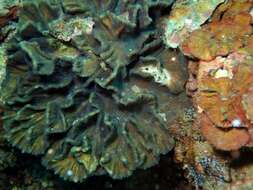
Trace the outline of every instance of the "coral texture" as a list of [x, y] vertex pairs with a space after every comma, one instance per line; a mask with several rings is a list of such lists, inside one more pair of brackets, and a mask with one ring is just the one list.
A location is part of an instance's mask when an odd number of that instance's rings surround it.
[[185, 54], [199, 59], [208, 61], [213, 59], [217, 56], [225, 56], [234, 51], [244, 46], [244, 44], [248, 37], [252, 32], [252, 27], [250, 26], [251, 22], [251, 15], [243, 13], [233, 16], [235, 17], [225, 19], [215, 22], [215, 21], [203, 27], [199, 30], [194, 31], [186, 42], [182, 44], [182, 48]]
[[185, 38], [189, 36], [191, 32], [200, 28], [202, 24], [208, 20], [217, 6], [224, 2], [224, 0], [213, 0], [209, 1], [203, 0], [180, 0], [176, 1], [172, 8], [172, 10], [169, 17], [165, 18], [164, 18], [163, 22], [164, 24], [163, 29], [164, 27], [164, 42], [168, 47], [172, 48], [176, 48], [183, 42]]
[[182, 43], [181, 48], [186, 55], [198, 60], [197, 63], [192, 62], [189, 67], [192, 68], [191, 77], [187, 85], [189, 93], [194, 96], [194, 100], [199, 113], [199, 118], [201, 127], [203, 134], [209, 142], [219, 149], [228, 151], [233, 150], [237, 150], [244, 146], [252, 146], [252, 102], [251, 98], [253, 78], [252, 76], [253, 64], [252, 39], [253, 30], [252, 29], [252, 16], [250, 13], [253, 7], [252, 1], [230, 1], [222, 5], [215, 12], [212, 21], [203, 26], [201, 29], [195, 31]]
[[17, 13], [19, 2], [18, 0], [0, 0], [0, 27], [2, 27], [9, 21], [13, 19], [17, 18]]
[[88, 177], [97, 174], [106, 173], [115, 178], [121, 178], [131, 175], [136, 168], [147, 168], [157, 163], [160, 154], [165, 154], [173, 148], [174, 141], [167, 129], [188, 102], [186, 96], [182, 93], [187, 76], [184, 58], [177, 52], [165, 49], [155, 27], [157, 18], [156, 14], [150, 14], [155, 8], [156, 12], [171, 5], [172, 1], [156, 1], [142, 0], [134, 1], [96, 0], [92, 1], [82, 0], [40, 0], [36, 1], [24, 1], [21, 8], [16, 33], [5, 43], [4, 52], [7, 58], [6, 75], [1, 85], [0, 100], [4, 108], [3, 124], [8, 141], [26, 153], [42, 156], [43, 164], [65, 179], [77, 182], [82, 181]]

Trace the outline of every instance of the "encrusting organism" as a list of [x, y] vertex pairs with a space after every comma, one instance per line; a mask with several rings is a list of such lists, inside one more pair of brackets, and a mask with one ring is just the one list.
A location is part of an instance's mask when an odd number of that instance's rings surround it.
[[187, 86], [189, 92], [193, 97], [195, 105], [198, 110], [198, 120], [200, 121], [201, 131], [207, 140], [218, 149], [228, 151], [237, 150], [245, 146], [252, 146], [252, 108], [253, 103], [251, 99], [253, 76], [252, 78], [253, 62], [253, 54], [252, 50], [253, 44], [252, 16], [250, 13], [253, 7], [252, 1], [242, 0], [244, 1], [230, 1], [222, 5], [214, 12], [212, 20], [204, 25], [201, 29], [195, 30], [191, 34], [180, 46], [185, 55], [189, 56], [195, 60], [190, 63], [190, 67], [194, 68]]

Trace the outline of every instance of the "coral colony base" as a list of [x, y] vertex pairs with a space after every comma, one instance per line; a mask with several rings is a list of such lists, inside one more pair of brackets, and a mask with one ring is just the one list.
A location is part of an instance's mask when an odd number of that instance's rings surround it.
[[[9, 189], [47, 189], [49, 183], [53, 189], [59, 189], [55, 177], [60, 175], [61, 183], [71, 183], [89, 188], [86, 183], [93, 176], [101, 175], [116, 179], [129, 178], [127, 189], [169, 189], [170, 184], [163, 185], [162, 177], [156, 185], [148, 184], [164, 173], [172, 179], [180, 180], [174, 189], [188, 189], [181, 185], [186, 178], [194, 189], [222, 189], [244, 190], [253, 189], [253, 162], [247, 159], [252, 156], [253, 132], [253, 0], [91, 0], [0, 0], [0, 108], [1, 112], [0, 147], [0, 188], [6, 188], [2, 179], [8, 179], [10, 168], [18, 168], [17, 173], [24, 167], [25, 185], [18, 186], [17, 174], [11, 184]], [[141, 176], [131, 174], [138, 169], [145, 169], [144, 174], [153, 179], [148, 182]], [[28, 168], [24, 160], [28, 157], [35, 162]], [[162, 156], [168, 166], [164, 167], [158, 162]], [[44, 181], [35, 188], [32, 184], [39, 181]], [[49, 179], [50, 170], [57, 174]], [[156, 165], [158, 169], [145, 170]], [[172, 157], [177, 165], [172, 167]], [[174, 172], [179, 175], [171, 177]]]

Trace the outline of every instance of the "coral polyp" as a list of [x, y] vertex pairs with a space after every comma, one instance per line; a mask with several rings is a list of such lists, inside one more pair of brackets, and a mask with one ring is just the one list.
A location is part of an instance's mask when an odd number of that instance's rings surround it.
[[183, 92], [185, 82], [187, 78], [184, 59], [176, 52], [164, 48], [156, 27], [156, 16], [149, 16], [154, 7], [158, 11], [170, 6], [173, 1], [151, 1], [147, 0], [127, 1], [46, 0], [24, 1], [20, 10], [16, 33], [5, 43], [4, 50], [6, 57], [5, 77], [1, 82], [0, 100], [4, 109], [3, 124], [8, 142], [27, 153], [41, 156], [43, 164], [65, 179], [77, 182], [83, 181], [90, 176], [105, 172], [114, 178], [121, 178], [131, 175], [136, 168], [147, 168], [157, 163], [161, 154], [165, 154], [173, 148], [174, 141], [168, 131], [169, 126], [188, 102]]

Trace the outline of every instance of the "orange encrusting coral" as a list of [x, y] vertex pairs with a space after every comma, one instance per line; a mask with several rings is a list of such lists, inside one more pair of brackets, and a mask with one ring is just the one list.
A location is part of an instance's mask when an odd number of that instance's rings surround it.
[[248, 119], [252, 122], [250, 123], [253, 123], [253, 97], [252, 99], [253, 95], [253, 85], [242, 97], [242, 102], [244, 110], [245, 110], [247, 119]]
[[230, 1], [220, 6], [215, 12], [210, 22], [206, 24], [200, 29], [193, 32], [192, 35], [181, 44], [181, 50], [189, 57], [196, 59], [195, 64], [198, 71], [194, 73], [190, 70], [190, 76], [197, 76], [189, 78], [187, 86], [192, 94], [194, 102], [199, 111], [198, 122], [201, 127], [201, 130], [205, 138], [218, 149], [228, 151], [233, 150], [237, 150], [244, 146], [253, 146], [253, 100], [252, 98], [253, 92], [253, 31], [252, 25], [253, 18], [250, 12], [253, 7], [253, 1], [242, 0], [240, 1]]
[[236, 15], [243, 13], [247, 13], [250, 12], [253, 7], [253, 1], [251, 0], [229, 0], [231, 1], [227, 1], [227, 3], [221, 4], [214, 13], [212, 17], [212, 21], [219, 21], [221, 18], [222, 16], [222, 19], [228, 19], [232, 18]]
[[220, 149], [229, 151], [230, 150], [235, 150], [240, 148], [245, 145], [249, 142], [250, 137], [246, 129], [240, 128], [224, 129], [226, 130], [216, 127], [214, 127], [212, 121], [204, 114], [200, 116], [201, 120], [200, 121], [202, 125], [202, 129], [201, 127], [202, 132], [205, 137], [210, 143], [216, 147], [220, 148]]
[[[215, 69], [215, 64], [210, 64], [210, 70], [207, 70], [208, 62], [206, 62], [206, 65], [201, 62], [199, 63], [198, 84], [198, 89], [195, 94], [194, 99], [201, 113], [199, 117], [202, 128], [202, 132], [209, 142], [219, 149], [226, 150], [235, 150], [247, 144], [251, 146], [251, 143], [253, 136], [250, 132], [253, 128], [253, 126], [249, 120], [252, 116], [252, 112], [251, 108], [252, 102], [250, 94], [252, 94], [253, 74], [252, 76], [253, 66], [253, 60], [250, 54], [246, 55], [238, 54], [239, 59], [236, 59], [236, 56], [232, 56], [234, 65], [229, 74], [229, 69], [226, 70], [226, 61], [229, 62], [229, 55], [223, 65], [217, 64]], [[235, 144], [232, 139], [239, 138]], [[247, 133], [247, 136], [244, 134]]]
[[[245, 128], [248, 126], [248, 122], [246, 118], [244, 110], [242, 109], [241, 100], [242, 96], [248, 89], [250, 84], [253, 83], [253, 77], [252, 72], [253, 68], [253, 64], [249, 63], [245, 60], [243, 62], [237, 62], [238, 66], [234, 68], [235, 72], [233, 78], [231, 79], [228, 77], [223, 76], [219, 78], [217, 74], [219, 70], [220, 70], [226, 74], [227, 70], [222, 70], [217, 67], [215, 71], [210, 70], [214, 76], [208, 73], [201, 74], [199, 75], [204, 75], [203, 77], [198, 79], [198, 91], [196, 95], [196, 101], [199, 106], [207, 113], [212, 120], [216, 126], [223, 127], [231, 127], [232, 121], [239, 118]], [[252, 61], [252, 59], [249, 60]]]
[[235, 51], [239, 48], [243, 47], [247, 41], [248, 36], [252, 33], [252, 29], [251, 25], [252, 19], [251, 15], [246, 13], [242, 13], [231, 18], [219, 21], [215, 21], [205, 26], [198, 30], [194, 31], [188, 39], [182, 44], [181, 48], [186, 55], [202, 60], [209, 61], [214, 59], [218, 56], [225, 56]]

